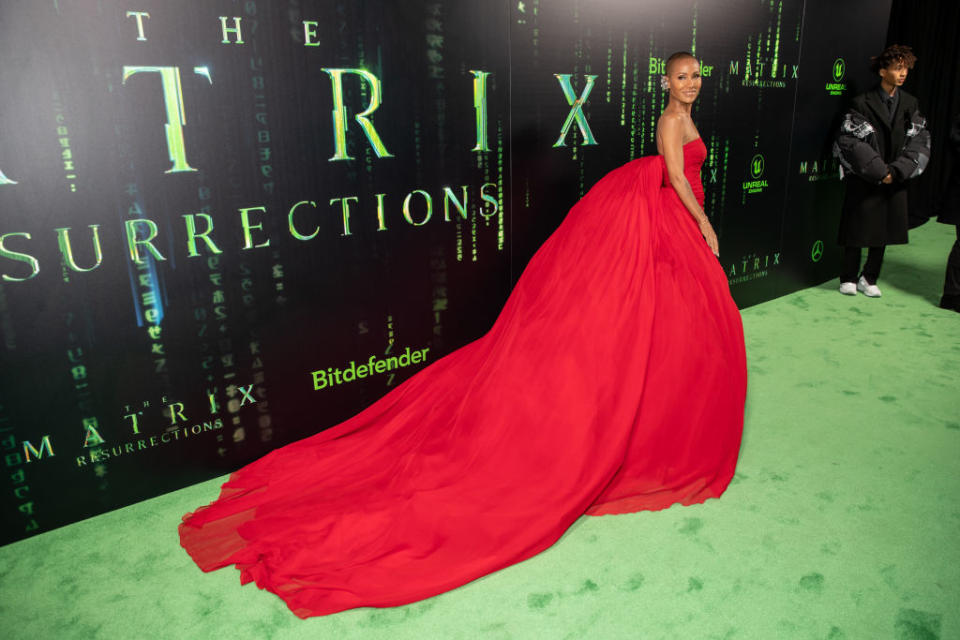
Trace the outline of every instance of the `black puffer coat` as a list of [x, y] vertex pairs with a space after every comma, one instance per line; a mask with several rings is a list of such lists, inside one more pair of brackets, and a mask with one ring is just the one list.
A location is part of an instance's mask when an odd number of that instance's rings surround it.
[[[839, 245], [856, 247], [873, 247], [908, 243], [908, 210], [906, 181], [921, 174], [930, 159], [930, 138], [925, 119], [919, 112], [916, 98], [899, 89], [899, 102], [891, 123], [888, 112], [878, 90], [874, 89], [855, 98], [845, 116], [834, 146], [834, 155], [840, 159], [841, 177], [846, 177], [846, 191], [838, 237]], [[881, 182], [889, 171], [894, 181], [888, 185]]]

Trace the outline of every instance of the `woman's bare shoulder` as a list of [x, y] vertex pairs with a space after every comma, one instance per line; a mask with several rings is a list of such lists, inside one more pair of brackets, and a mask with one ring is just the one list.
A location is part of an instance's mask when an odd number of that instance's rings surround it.
[[663, 113], [658, 121], [657, 126], [659, 136], [668, 138], [672, 141], [681, 145], [699, 137], [699, 133], [689, 116], [679, 113]]
[[685, 115], [681, 113], [675, 113], [663, 112], [659, 118], [658, 123], [660, 126], [677, 127], [682, 127], [686, 119], [687, 119]]
[[657, 134], [658, 138], [668, 140], [672, 142], [679, 140], [681, 141], [684, 136], [685, 128], [682, 115], [663, 113], [657, 123]]

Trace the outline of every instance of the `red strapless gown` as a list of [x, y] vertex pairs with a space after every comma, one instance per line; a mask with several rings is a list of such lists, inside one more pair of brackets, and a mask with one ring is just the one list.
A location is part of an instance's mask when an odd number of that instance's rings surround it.
[[[489, 333], [417, 373], [364, 411], [337, 426], [274, 451], [232, 474], [216, 501], [185, 516], [179, 530], [182, 545], [204, 572], [234, 564], [242, 579], [274, 592], [301, 618], [357, 607], [401, 605], [437, 594], [546, 550], [579, 516], [627, 512], [700, 502], [723, 493], [733, 475], [740, 445], [746, 387], [745, 353], [741, 322], [721, 266], [705, 244], [693, 220], [667, 182], [661, 156], [635, 159], [605, 176], [571, 210], [562, 224], [533, 257]], [[707, 151], [698, 139], [684, 146], [685, 174], [702, 202], [699, 170]]]

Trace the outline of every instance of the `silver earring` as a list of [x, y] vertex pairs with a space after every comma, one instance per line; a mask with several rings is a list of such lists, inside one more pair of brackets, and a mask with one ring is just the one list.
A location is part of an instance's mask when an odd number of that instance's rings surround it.
[[666, 91], [669, 89], [669, 85], [668, 80], [666, 76], [661, 76], [660, 82], [662, 90]]

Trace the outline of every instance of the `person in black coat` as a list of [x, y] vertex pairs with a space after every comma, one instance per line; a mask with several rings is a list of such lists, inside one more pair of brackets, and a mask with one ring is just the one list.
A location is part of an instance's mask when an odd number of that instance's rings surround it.
[[[917, 99], [901, 89], [909, 70], [916, 63], [916, 57], [908, 46], [892, 45], [872, 59], [872, 68], [881, 78], [877, 87], [853, 99], [851, 107], [846, 113], [833, 152], [839, 158], [841, 177], [848, 177], [838, 236], [839, 245], [844, 246], [840, 292], [853, 296], [859, 291], [870, 297], [881, 297], [877, 283], [886, 245], [908, 243], [908, 207], [906, 181], [920, 175], [927, 165], [930, 154], [930, 138], [925, 119], [919, 112]], [[864, 246], [870, 249], [861, 272], [860, 263]]]
[[940, 302], [940, 307], [960, 312], [960, 113], [953, 120], [949, 138], [953, 152], [953, 166], [948, 183], [947, 190], [942, 201], [938, 221], [942, 223], [955, 225], [957, 238], [948, 257], [944, 284], [943, 295]]

